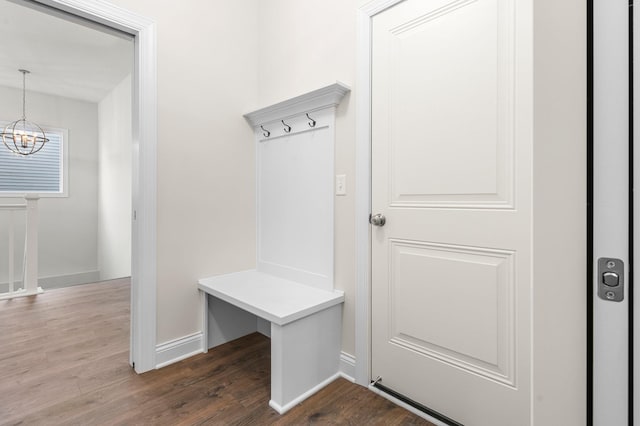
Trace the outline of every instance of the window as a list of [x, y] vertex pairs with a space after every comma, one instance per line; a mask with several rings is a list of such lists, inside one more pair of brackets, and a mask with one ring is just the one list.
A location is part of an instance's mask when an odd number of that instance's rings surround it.
[[[65, 183], [66, 173], [66, 155], [67, 131], [63, 129], [43, 128], [49, 140], [39, 152], [26, 156], [22, 156], [9, 151], [0, 140], [0, 196], [21, 196], [26, 193], [37, 194], [44, 197], [51, 196], [67, 196]], [[3, 128], [8, 123], [0, 123]]]

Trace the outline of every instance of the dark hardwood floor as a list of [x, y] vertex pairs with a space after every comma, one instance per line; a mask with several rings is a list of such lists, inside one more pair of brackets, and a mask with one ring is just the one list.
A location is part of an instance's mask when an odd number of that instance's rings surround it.
[[431, 424], [367, 390], [341, 378], [281, 416], [268, 406], [270, 387], [270, 362], [269, 339], [256, 333], [159, 370], [138, 375], [128, 366], [129, 328], [129, 280], [125, 279], [48, 291], [44, 295], [0, 301], [0, 425], [278, 425], [337, 424], [360, 425], [429, 425]]

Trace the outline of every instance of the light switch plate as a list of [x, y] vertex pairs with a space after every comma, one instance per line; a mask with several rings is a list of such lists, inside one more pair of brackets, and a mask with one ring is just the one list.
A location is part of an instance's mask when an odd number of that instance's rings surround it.
[[342, 174], [340, 175], [336, 175], [335, 184], [335, 194], [339, 196], [343, 196], [346, 195], [346, 175]]

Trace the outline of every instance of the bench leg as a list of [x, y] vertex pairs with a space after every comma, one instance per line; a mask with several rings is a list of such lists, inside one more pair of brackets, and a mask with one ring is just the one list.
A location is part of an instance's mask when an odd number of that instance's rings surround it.
[[281, 414], [287, 411], [331, 382], [339, 376], [339, 362], [341, 343], [342, 315], [342, 304], [329, 308], [283, 326], [271, 323], [271, 398], [269, 405]]
[[199, 295], [201, 307], [202, 335], [202, 345], [203, 345], [202, 349], [203, 353], [207, 353], [209, 348], [208, 343], [208, 297], [207, 293], [203, 292], [204, 291], [199, 290]]

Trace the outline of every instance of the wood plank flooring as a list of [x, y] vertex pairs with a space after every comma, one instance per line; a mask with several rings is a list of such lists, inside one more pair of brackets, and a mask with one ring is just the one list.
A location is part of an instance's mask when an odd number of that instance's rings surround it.
[[281, 416], [268, 406], [270, 387], [270, 360], [269, 339], [256, 333], [162, 369], [138, 375], [128, 365], [129, 329], [129, 279], [106, 282], [47, 291], [44, 295], [0, 301], [0, 425], [312, 425], [338, 424], [355, 425], [429, 425], [431, 424], [367, 390], [341, 378]]

